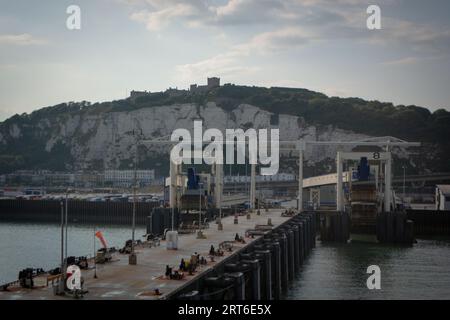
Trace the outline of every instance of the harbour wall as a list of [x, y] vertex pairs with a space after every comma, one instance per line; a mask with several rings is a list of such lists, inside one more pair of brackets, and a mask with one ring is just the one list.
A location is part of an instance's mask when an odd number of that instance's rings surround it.
[[407, 210], [406, 214], [407, 214], [408, 219], [414, 221], [414, 232], [416, 236], [450, 236], [450, 211], [424, 210]]
[[316, 214], [312, 212], [304, 212], [293, 217], [281, 225], [272, 230], [267, 226], [261, 226], [261, 229], [247, 230], [249, 235], [260, 236], [257, 240], [237, 251], [198, 278], [186, 284], [168, 295], [166, 299], [185, 300], [267, 300], [280, 299], [283, 293], [288, 288], [289, 284], [300, 271], [301, 267], [316, 244]]
[[[125, 202], [100, 202], [78, 201], [68, 200], [68, 221], [71, 223], [89, 224], [93, 223], [117, 225], [131, 225], [132, 221], [133, 203]], [[65, 207], [65, 201], [51, 200], [0, 200], [0, 221], [35, 222], [42, 222], [59, 223], [61, 220], [61, 212]], [[156, 205], [152, 203], [136, 202], [136, 225], [145, 225], [148, 217]]]

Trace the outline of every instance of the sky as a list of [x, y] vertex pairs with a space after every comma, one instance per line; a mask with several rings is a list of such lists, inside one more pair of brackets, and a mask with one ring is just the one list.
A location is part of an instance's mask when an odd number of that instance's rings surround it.
[[[205, 84], [207, 76], [219, 76], [222, 82], [246, 85], [299, 87], [322, 92], [330, 96], [355, 97], [407, 105], [412, 104], [423, 106], [433, 111], [442, 108], [450, 110], [450, 1], [444, 0], [207, 0], [44, 0], [37, 1], [0, 0], [0, 121], [11, 116], [64, 102], [84, 100], [98, 102], [126, 98], [131, 90], [161, 91], [171, 87], [187, 89], [191, 83]], [[81, 11], [81, 30], [70, 30], [66, 27], [67, 9], [71, 5], [78, 5]], [[369, 15], [366, 11], [369, 5], [378, 5], [381, 10], [381, 30], [368, 30], [366, 22]]]

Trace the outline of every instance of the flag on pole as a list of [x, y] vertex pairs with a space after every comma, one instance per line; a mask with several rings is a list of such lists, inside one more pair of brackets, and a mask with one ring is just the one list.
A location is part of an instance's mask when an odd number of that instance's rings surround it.
[[101, 242], [104, 248], [107, 248], [107, 245], [105, 240], [101, 231], [97, 231], [95, 234], [95, 235]]

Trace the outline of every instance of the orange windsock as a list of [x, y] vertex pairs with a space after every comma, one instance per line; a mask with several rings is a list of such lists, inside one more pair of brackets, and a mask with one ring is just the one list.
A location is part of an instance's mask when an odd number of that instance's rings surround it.
[[104, 248], [107, 248], [107, 245], [102, 233], [100, 232], [102, 231], [97, 231], [95, 234], [95, 235], [101, 242]]

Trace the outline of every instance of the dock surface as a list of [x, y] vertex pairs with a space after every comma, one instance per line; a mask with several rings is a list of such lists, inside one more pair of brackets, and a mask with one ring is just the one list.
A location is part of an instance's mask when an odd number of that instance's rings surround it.
[[[261, 209], [261, 215], [252, 212], [250, 220], [245, 216], [239, 216], [239, 223], [234, 225], [234, 216], [222, 218], [223, 230], [218, 232], [216, 223], [210, 223], [210, 228], [203, 230], [207, 239], [197, 239], [196, 233], [179, 236], [178, 250], [166, 250], [166, 241], [161, 241], [161, 246], [150, 248], [136, 248], [137, 260], [137, 265], [128, 265], [128, 255], [115, 253], [111, 262], [103, 264], [97, 264], [97, 278], [94, 279], [94, 269], [82, 270], [82, 275], [84, 279], [84, 289], [89, 290], [82, 299], [122, 299], [145, 299], [149, 300], [164, 299], [171, 293], [178, 290], [199, 278], [206, 272], [231, 255], [235, 254], [260, 237], [245, 238], [246, 244], [234, 243], [232, 252], [227, 252], [221, 257], [216, 257], [212, 263], [208, 257], [211, 244], [217, 249], [222, 241], [233, 241], [237, 232], [241, 236], [245, 235], [246, 230], [255, 228], [255, 225], [266, 225], [269, 217], [274, 228], [286, 222], [291, 217], [281, 217], [282, 209], [272, 209], [267, 212]], [[13, 287], [10, 291], [0, 292], [0, 299], [73, 299], [69, 296], [56, 296], [50, 283], [47, 287], [28, 289]], [[167, 264], [177, 270], [182, 258], [188, 261], [195, 251], [208, 260], [208, 265], [199, 266], [193, 275], [185, 274], [184, 279], [180, 280], [165, 279], [164, 275]], [[157, 287], [162, 295], [154, 295], [154, 291]]]

